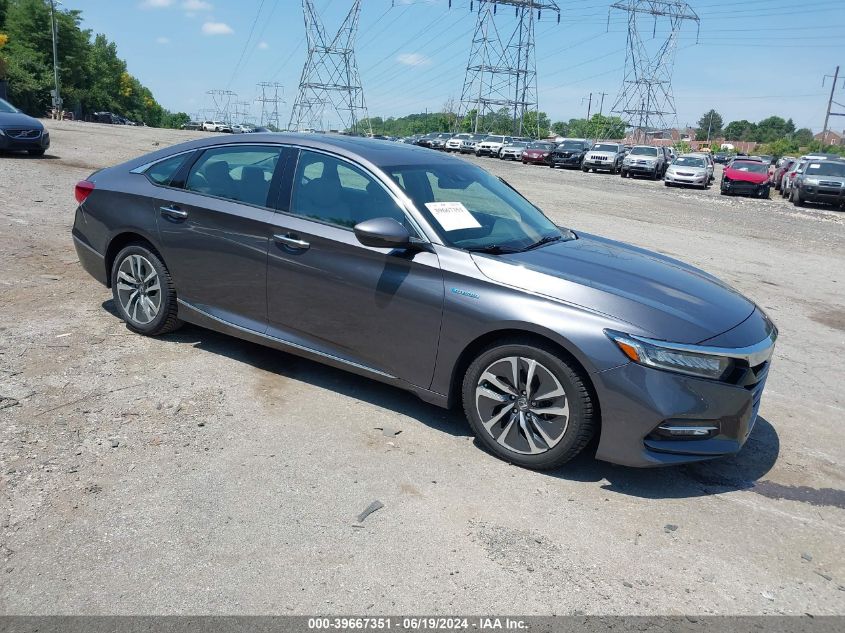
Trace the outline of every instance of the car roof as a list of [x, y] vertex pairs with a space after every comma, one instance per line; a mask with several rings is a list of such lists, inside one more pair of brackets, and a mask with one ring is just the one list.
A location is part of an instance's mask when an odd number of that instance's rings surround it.
[[387, 143], [381, 140], [335, 134], [261, 133], [251, 133], [246, 137], [239, 135], [235, 137], [228, 135], [199, 139], [176, 145], [137, 158], [122, 164], [130, 169], [135, 169], [179, 153], [199, 149], [231, 145], [284, 144], [295, 145], [302, 148], [320, 150], [334, 153], [379, 168], [400, 165], [420, 165], [464, 163], [461, 159], [420, 146], [396, 143]]

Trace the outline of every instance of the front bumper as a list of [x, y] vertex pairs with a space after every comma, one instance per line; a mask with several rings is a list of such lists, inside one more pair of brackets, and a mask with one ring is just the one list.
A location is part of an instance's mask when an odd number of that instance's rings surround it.
[[754, 183], [746, 181], [732, 180], [722, 182], [721, 189], [723, 192], [737, 195], [760, 195], [770, 188], [768, 181], [761, 183]]
[[799, 191], [802, 200], [810, 202], [823, 203], [835, 205], [840, 205], [845, 204], [845, 188], [836, 188], [812, 185], [805, 185], [800, 187]]
[[615, 169], [616, 163], [611, 160], [606, 161], [598, 160], [591, 160], [585, 159], [583, 163], [583, 167], [598, 170], [607, 170], [611, 171]]
[[0, 150], [18, 151], [37, 150], [47, 150], [50, 146], [50, 137], [48, 132], [42, 131], [37, 137], [29, 138], [18, 138], [9, 135], [8, 131], [4, 130], [4, 134], [0, 134]]
[[671, 184], [703, 186], [708, 183], [709, 177], [707, 173], [696, 175], [684, 175], [676, 173], [668, 172], [664, 176], [664, 181]]
[[555, 166], [576, 167], [580, 167], [582, 163], [582, 158], [580, 155], [576, 155], [567, 157], [558, 155], [551, 155], [549, 162]]
[[535, 164], [548, 164], [548, 155], [545, 156], [541, 155], [531, 155], [523, 154], [522, 159], [525, 162]]
[[654, 175], [658, 169], [657, 165], [635, 164], [623, 165], [622, 169], [626, 171], [631, 174], [638, 175]]
[[520, 154], [522, 153], [514, 153], [504, 152], [499, 156], [504, 160], [521, 160], [522, 155]]
[[476, 150], [476, 155], [481, 156], [497, 156], [499, 152], [500, 148], [496, 147], [492, 148], [488, 147], [477, 147]]
[[[768, 372], [768, 362], [756, 376], [757, 382], [750, 387], [691, 377], [631, 363], [593, 375], [601, 405], [602, 427], [596, 458], [626, 466], [645, 467], [690, 463], [732, 454], [740, 450], [749, 436], [755, 424]], [[705, 437], [668, 437], [657, 428], [668, 425], [698, 425], [717, 428]]]

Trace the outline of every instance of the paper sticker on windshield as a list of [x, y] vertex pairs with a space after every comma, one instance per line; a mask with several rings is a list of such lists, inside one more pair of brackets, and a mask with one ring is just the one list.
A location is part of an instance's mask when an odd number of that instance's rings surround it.
[[820, 168], [820, 164], [810, 164], [809, 167], [809, 169], [818, 169]]
[[432, 202], [425, 205], [445, 231], [451, 231], [482, 227], [461, 202]]

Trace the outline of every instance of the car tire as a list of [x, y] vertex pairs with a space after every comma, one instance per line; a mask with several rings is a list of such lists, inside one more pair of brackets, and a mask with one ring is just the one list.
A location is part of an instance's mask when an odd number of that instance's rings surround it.
[[[506, 342], [497, 342], [481, 352], [467, 369], [462, 385], [462, 396], [464, 411], [471, 427], [482, 446], [499, 458], [522, 467], [539, 470], [553, 469], [565, 464], [581, 452], [591, 439], [598, 424], [594, 398], [580, 369], [554, 349], [531, 340], [514, 339]], [[530, 398], [532, 389], [547, 394], [562, 394], [534, 402]], [[532, 385], [518, 384], [514, 390], [512, 375], [515, 366], [517, 382], [524, 383], [530, 376]], [[545, 409], [548, 413], [534, 414]]]
[[121, 250], [114, 259], [111, 272], [111, 284], [115, 308], [130, 330], [148, 336], [157, 336], [171, 332], [179, 328], [183, 323], [176, 317], [178, 309], [175, 288], [169, 271], [159, 255], [145, 243], [132, 243]]
[[799, 207], [803, 207], [805, 203], [800, 194], [800, 190], [793, 187], [791, 194], [791, 200], [794, 206]]
[[46, 151], [45, 149], [38, 149], [36, 150], [28, 150], [28, 154], [31, 156], [37, 157], [41, 157], [45, 155]]
[[760, 193], [760, 198], [765, 199], [769, 199], [770, 197], [770, 187], [766, 186]]
[[667, 187], [671, 187], [672, 186], [670, 182], [666, 181], [664, 181], [664, 185]]
[[656, 181], [660, 179], [660, 177], [659, 170], [656, 169], [652, 175], [652, 180]]

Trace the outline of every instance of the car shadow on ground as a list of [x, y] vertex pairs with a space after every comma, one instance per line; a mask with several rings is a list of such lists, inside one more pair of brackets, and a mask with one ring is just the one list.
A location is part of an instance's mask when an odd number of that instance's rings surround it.
[[59, 159], [62, 157], [50, 154], [46, 154], [39, 156], [31, 155], [24, 151], [16, 151], [2, 150], [0, 153], [0, 157], [7, 159], [43, 160], [54, 160]]
[[[751, 435], [742, 450], [736, 455], [685, 466], [643, 469], [615, 465], [595, 459], [597, 438], [575, 459], [561, 468], [536, 473], [538, 477], [548, 477], [574, 482], [595, 483], [608, 492], [649, 499], [697, 497], [751, 488], [770, 471], [777, 459], [780, 447], [779, 438], [773, 426], [763, 417], [759, 416]], [[436, 430], [458, 437], [470, 437], [472, 433], [460, 408], [447, 410], [424, 402], [410, 392], [310, 360], [192, 325], [187, 324], [177, 331], [159, 339], [168, 343], [192, 345], [196, 349], [223, 356], [284, 378], [330, 390], [412, 418]], [[118, 316], [111, 299], [101, 305], [108, 313]], [[480, 450], [485, 450], [476, 438], [473, 443]]]

